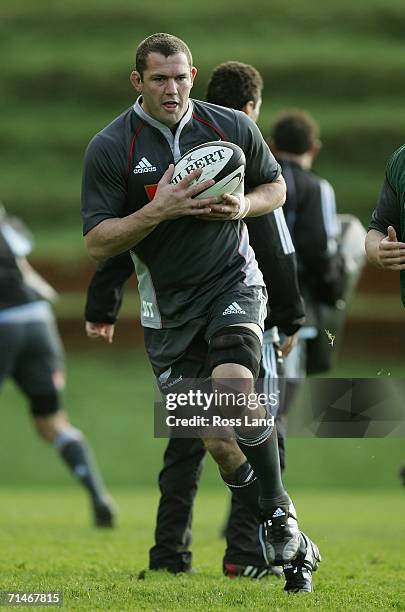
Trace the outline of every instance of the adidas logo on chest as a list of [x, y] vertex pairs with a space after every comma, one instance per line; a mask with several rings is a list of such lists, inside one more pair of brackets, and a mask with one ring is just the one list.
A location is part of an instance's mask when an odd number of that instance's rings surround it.
[[157, 167], [152, 165], [147, 159], [146, 157], [142, 157], [133, 170], [134, 175], [135, 174], [139, 174], [151, 172], [155, 172], [157, 171]]

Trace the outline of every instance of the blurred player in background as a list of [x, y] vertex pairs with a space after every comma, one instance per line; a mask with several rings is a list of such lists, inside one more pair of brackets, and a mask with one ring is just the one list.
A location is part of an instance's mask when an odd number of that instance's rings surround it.
[[[267, 320], [264, 344], [264, 371], [261, 375], [270, 386], [277, 378], [277, 354], [275, 347], [278, 337], [274, 325], [279, 324], [286, 337], [283, 349], [287, 354], [293, 343], [293, 336], [300, 326], [303, 318], [302, 300], [297, 287], [294, 250], [282, 213], [276, 216], [272, 214], [248, 220], [250, 236], [269, 291], [270, 314]], [[161, 496], [156, 533], [156, 544], [150, 552], [150, 567], [154, 569], [163, 568], [173, 571], [188, 571], [191, 565], [191, 554], [188, 550], [190, 542], [192, 508], [205, 452], [203, 444], [200, 440], [170, 439], [165, 455], [165, 465], [159, 477]], [[122, 284], [133, 271], [129, 255], [123, 254], [100, 264], [89, 288], [86, 310], [86, 332], [91, 337], [102, 337], [108, 342], [112, 341], [114, 327], [122, 296]], [[236, 487], [227, 532], [227, 549], [224, 559], [224, 573], [230, 577], [243, 576], [259, 578], [274, 572], [277, 568], [263, 566], [263, 557], [257, 541], [258, 519], [243, 507]], [[237, 62], [229, 62], [214, 69], [207, 91], [207, 101], [242, 110], [255, 121], [259, 113], [263, 83], [260, 74], [251, 66]], [[298, 579], [303, 579], [298, 564], [293, 568], [296, 587]]]
[[[366, 251], [369, 262], [380, 269], [399, 272], [400, 280], [400, 290], [402, 302], [405, 308], [405, 145], [403, 145], [393, 153], [387, 162], [384, 181], [377, 205], [372, 215], [365, 242]], [[400, 475], [403, 484], [405, 487], [405, 465], [401, 468]]]
[[282, 167], [287, 185], [287, 198], [284, 208], [284, 213], [297, 253], [299, 284], [305, 301], [306, 321], [299, 333], [299, 343], [285, 359], [285, 395], [279, 413], [278, 426], [282, 432], [286, 429], [288, 411], [293, 402], [301, 380], [308, 374], [316, 374], [329, 371], [332, 367], [341, 338], [347, 305], [364, 263], [364, 251], [362, 247], [365, 231], [359, 220], [351, 215], [337, 215], [334, 191], [330, 183], [311, 171], [312, 165], [321, 148], [319, 126], [305, 110], [285, 110], [273, 123], [271, 133], [271, 147]]
[[306, 312], [306, 324], [299, 332], [300, 342], [285, 361], [287, 378], [302, 377], [306, 375], [308, 362], [308, 342], [316, 338], [327, 344], [322, 317], [322, 305], [328, 305], [334, 308], [342, 294], [343, 262], [338, 249], [338, 240], [340, 233], [340, 226], [336, 211], [335, 193], [330, 183], [311, 172], [313, 162], [320, 150], [319, 127], [309, 114], [301, 110], [286, 110], [273, 122], [271, 133], [271, 145], [286, 177], [288, 192], [284, 212], [297, 253], [298, 268], [300, 289], [304, 297]]
[[4, 207], [0, 203], [0, 386], [6, 378], [12, 379], [25, 396], [29, 404], [34, 426], [40, 437], [52, 444], [78, 480], [87, 490], [91, 501], [95, 525], [101, 527], [114, 527], [114, 507], [91, 458], [87, 444], [82, 432], [70, 425], [66, 412], [62, 409], [61, 392], [64, 386], [64, 361], [63, 350], [50, 304], [56, 297], [56, 293], [30, 265], [26, 258], [32, 248], [32, 237], [21, 221], [6, 214]]

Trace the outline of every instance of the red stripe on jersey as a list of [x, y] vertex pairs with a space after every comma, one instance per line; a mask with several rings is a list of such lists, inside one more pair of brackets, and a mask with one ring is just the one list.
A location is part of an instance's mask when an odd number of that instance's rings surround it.
[[135, 146], [135, 142], [140, 132], [144, 126], [145, 125], [142, 121], [139, 126], [135, 132], [130, 145], [128, 159], [128, 164], [126, 176], [128, 178], [130, 172], [133, 159], [134, 148]]
[[151, 185], [145, 185], [144, 187], [148, 197], [149, 201], [152, 201], [155, 196], [158, 186], [157, 184], [153, 184]]
[[200, 118], [193, 113], [193, 118], [198, 121], [206, 125], [212, 129], [220, 136], [221, 140], [228, 142], [229, 140], [216, 126], [209, 122]]

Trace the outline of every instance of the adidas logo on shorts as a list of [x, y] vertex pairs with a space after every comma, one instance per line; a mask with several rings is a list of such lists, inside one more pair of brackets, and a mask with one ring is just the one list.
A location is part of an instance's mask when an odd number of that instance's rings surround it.
[[285, 516], [285, 512], [280, 508], [278, 507], [275, 511], [272, 516], [272, 518], [276, 518], [280, 516]]
[[150, 163], [144, 156], [138, 163], [133, 170], [134, 175], [135, 174], [151, 172], [156, 172], [157, 168]]
[[246, 314], [246, 311], [242, 309], [236, 301], [231, 304], [223, 311], [223, 315], [242, 314]]

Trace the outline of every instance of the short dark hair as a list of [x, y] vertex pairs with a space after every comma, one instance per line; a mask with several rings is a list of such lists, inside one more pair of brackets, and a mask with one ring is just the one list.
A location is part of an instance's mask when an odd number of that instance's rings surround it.
[[290, 109], [281, 113], [275, 120], [272, 127], [271, 134], [272, 142], [277, 150], [295, 154], [302, 154], [308, 151], [313, 144], [320, 138], [320, 130], [318, 125], [310, 114], [300, 109]]
[[193, 63], [191, 51], [190, 50], [186, 43], [176, 36], [166, 33], [155, 33], [143, 40], [138, 46], [136, 53], [135, 68], [142, 78], [144, 71], [146, 68], [148, 55], [154, 52], [159, 53], [166, 57], [180, 53], [184, 53], [187, 57], [190, 68], [191, 68]]
[[206, 95], [206, 100], [211, 103], [240, 110], [245, 106], [247, 102], [253, 101], [256, 105], [260, 97], [263, 87], [263, 80], [259, 72], [251, 65], [235, 61], [228, 61], [217, 66], [212, 73], [208, 83]]

